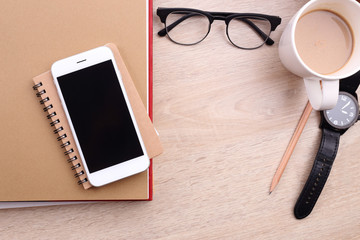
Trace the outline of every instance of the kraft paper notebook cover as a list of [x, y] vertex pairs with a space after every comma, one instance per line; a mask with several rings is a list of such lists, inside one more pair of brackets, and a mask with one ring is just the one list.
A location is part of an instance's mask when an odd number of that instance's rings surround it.
[[107, 42], [114, 42], [119, 49], [129, 72], [142, 100], [145, 105], [151, 100], [151, 88], [147, 80], [148, 48], [147, 21], [147, 1], [138, 0], [132, 1], [110, 0], [105, 2], [98, 0], [90, 1], [50, 1], [41, 0], [33, 2], [23, 2], [20, 6], [12, 1], [3, 2], [1, 10], [0, 19], [0, 71], [1, 76], [0, 113], [1, 118], [0, 133], [2, 137], [0, 141], [0, 201], [53, 201], [151, 199], [151, 181], [147, 178], [152, 175], [147, 172], [104, 187], [84, 190], [82, 186], [77, 185], [74, 173], [70, 170], [63, 153], [49, 125], [49, 121], [43, 112], [38, 100], [31, 89], [33, 84], [32, 78], [42, 72], [46, 72], [54, 61], [102, 45]]

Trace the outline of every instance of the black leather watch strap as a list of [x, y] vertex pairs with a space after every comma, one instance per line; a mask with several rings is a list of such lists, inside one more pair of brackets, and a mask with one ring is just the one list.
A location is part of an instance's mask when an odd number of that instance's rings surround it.
[[314, 207], [321, 192], [325, 184], [330, 172], [333, 162], [335, 159], [338, 149], [340, 137], [340, 133], [324, 128], [322, 131], [322, 137], [320, 146], [313, 166], [311, 172], [305, 185], [298, 199], [294, 209], [295, 218], [300, 219], [304, 218], [309, 215]]
[[344, 91], [350, 93], [354, 95], [360, 83], [360, 71], [351, 76], [340, 80], [340, 91]]

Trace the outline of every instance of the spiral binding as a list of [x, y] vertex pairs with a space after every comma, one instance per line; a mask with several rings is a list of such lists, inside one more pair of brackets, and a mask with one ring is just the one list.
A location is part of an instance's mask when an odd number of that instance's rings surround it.
[[69, 154], [74, 152], [74, 151], [71, 147], [71, 149], [65, 152], [64, 151], [65, 155], [69, 155]]
[[57, 114], [55, 113], [57, 112], [53, 112], [48, 115], [47, 116], [48, 119], [50, 119]]
[[85, 178], [83, 179], [78, 181], [79, 186], [80, 185], [86, 182], [88, 182], [87, 178]]
[[85, 174], [84, 171], [80, 171], [79, 173], [74, 174], [75, 178], [79, 178], [78, 177]]
[[40, 101], [40, 104], [44, 104], [46, 102], [50, 100], [49, 97], [47, 97], [43, 99]]
[[61, 120], [57, 119], [55, 120], [49, 124], [51, 125], [49, 126], [54, 126], [59, 123], [61, 122], [59, 121]]
[[[46, 96], [42, 97], [46, 94], [46, 89], [40, 89], [43, 85], [42, 81], [33, 86], [33, 89], [37, 91], [36, 95], [37, 97], [41, 97], [40, 104], [45, 104], [45, 103], [50, 101], [50, 98]], [[62, 134], [59, 133], [64, 130], [63, 126], [60, 126], [53, 130], [54, 134], [58, 134], [57, 140], [62, 141], [67, 138], [67, 137], [66, 133]], [[56, 111], [51, 112], [48, 111], [53, 108], [53, 104], [49, 104], [49, 105], [44, 107], [43, 110], [45, 112], [49, 112], [47, 116], [48, 119], [52, 119], [53, 117], [57, 115]], [[79, 159], [78, 158], [75, 154], [75, 156], [70, 156], [67, 160], [68, 163], [71, 163]], [[56, 119], [51, 122], [50, 121], [50, 126], [55, 127], [55, 125], [60, 124], [60, 119]], [[65, 148], [71, 145], [70, 141], [65, 141], [67, 142], [63, 142], [60, 146], [61, 148]], [[74, 149], [70, 147], [70, 149], [65, 151], [64, 154], [68, 156], [74, 153]], [[77, 178], [81, 176], [85, 175], [85, 172], [82, 170], [73, 175]], [[89, 181], [86, 177], [82, 179], [80, 179], [77, 183], [80, 185]], [[82, 165], [79, 163], [72, 165], [71, 169], [74, 170], [78, 169]]]
[[62, 141], [61, 140], [66, 138], [67, 136], [68, 135], [64, 134], [58, 137], [57, 138], [58, 141]]
[[65, 147], [70, 145], [70, 141], [68, 141], [60, 145], [61, 148], [65, 148]]
[[35, 84], [33, 87], [34, 90], [36, 90], [43, 85], [42, 82], [38, 82], [40, 83]]
[[41, 92], [36, 93], [36, 96], [39, 97], [47, 92], [46, 91], [45, 89], [43, 90], [39, 91]]
[[74, 161], [77, 160], [77, 156], [75, 156], [70, 158], [66, 161], [68, 162], [69, 162], [69, 163]]
[[58, 133], [63, 130], [63, 127], [62, 126], [58, 128], [53, 131], [55, 134]]
[[71, 169], [74, 170], [82, 166], [81, 165], [80, 163], [77, 164], [72, 166]]
[[44, 112], [46, 112], [50, 109], [53, 108], [53, 105], [51, 104], [49, 105], [44, 108], [43, 109]]

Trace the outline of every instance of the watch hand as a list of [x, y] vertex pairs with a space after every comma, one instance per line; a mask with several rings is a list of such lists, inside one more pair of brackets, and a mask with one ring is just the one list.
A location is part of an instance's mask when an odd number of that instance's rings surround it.
[[345, 108], [350, 104], [350, 100], [347, 104], [342, 107], [343, 110]]
[[349, 114], [347, 112], [342, 110], [341, 112], [345, 114]]

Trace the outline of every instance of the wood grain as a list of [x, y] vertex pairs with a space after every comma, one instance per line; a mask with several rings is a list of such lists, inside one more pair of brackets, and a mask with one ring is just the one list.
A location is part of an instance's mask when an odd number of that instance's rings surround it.
[[308, 176], [320, 141], [319, 114], [313, 110], [276, 190], [269, 196], [269, 184], [299, 120], [307, 100], [303, 82], [300, 78], [288, 72], [280, 62], [277, 50], [281, 33], [293, 14], [308, 1], [304, 0], [243, 1], [227, 0], [204, 1], [186, 0], [154, 0], [154, 11], [159, 7], [189, 7], [212, 11], [255, 12], [282, 16], [283, 22], [272, 35], [276, 44], [251, 51], [246, 51], [235, 48], [227, 41], [224, 22], [215, 21], [207, 38], [199, 44], [188, 47], [177, 45], [165, 38], [160, 38], [156, 34], [163, 26], [154, 13], [154, 121], [166, 152], [154, 160], [154, 200], [150, 202], [113, 202], [79, 205], [0, 210], [0, 239], [225, 239], [360, 239], [360, 197], [359, 160], [360, 124], [356, 125], [341, 137], [341, 145], [329, 179], [312, 214], [304, 220], [296, 220], [293, 215], [293, 207]]

